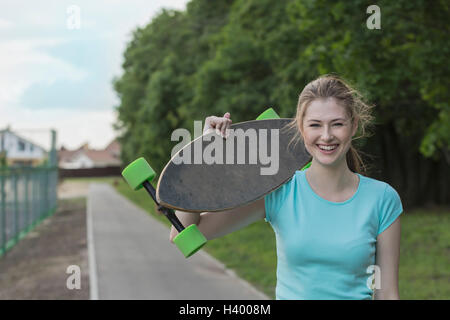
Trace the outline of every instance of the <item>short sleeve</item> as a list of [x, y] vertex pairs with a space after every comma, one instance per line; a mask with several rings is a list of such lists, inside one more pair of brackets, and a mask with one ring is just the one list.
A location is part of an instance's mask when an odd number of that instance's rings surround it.
[[274, 200], [274, 192], [268, 194], [264, 197], [265, 205], [265, 221], [271, 223], [272, 221], [271, 215], [272, 216], [273, 214]]
[[395, 189], [388, 184], [387, 183], [385, 189], [384, 194], [380, 208], [378, 235], [387, 229], [397, 218], [403, 211], [403, 209], [400, 197]]
[[285, 201], [288, 195], [290, 189], [290, 185], [293, 179], [291, 179], [272, 192], [268, 194], [264, 197], [265, 205], [265, 214], [266, 212], [265, 220], [273, 225], [273, 224], [276, 219], [277, 214], [279, 211], [282, 205]]

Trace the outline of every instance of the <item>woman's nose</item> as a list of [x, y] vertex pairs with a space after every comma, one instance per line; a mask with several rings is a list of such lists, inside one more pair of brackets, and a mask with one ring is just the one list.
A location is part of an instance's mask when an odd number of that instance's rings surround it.
[[322, 132], [322, 139], [326, 141], [331, 140], [333, 137], [331, 130], [332, 129], [328, 126], [324, 126], [323, 128], [324, 128]]

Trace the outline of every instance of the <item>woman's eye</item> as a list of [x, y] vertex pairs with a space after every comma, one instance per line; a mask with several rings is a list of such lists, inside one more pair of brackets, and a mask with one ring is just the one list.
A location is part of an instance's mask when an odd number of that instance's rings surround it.
[[[308, 126], [313, 127], [320, 127], [320, 124], [311, 124]], [[334, 123], [333, 126], [343, 126], [343, 123]]]
[[[310, 127], [318, 127], [321, 125], [317, 124], [311, 124]], [[344, 124], [340, 123], [337, 123], [333, 124], [333, 126], [341, 126]]]

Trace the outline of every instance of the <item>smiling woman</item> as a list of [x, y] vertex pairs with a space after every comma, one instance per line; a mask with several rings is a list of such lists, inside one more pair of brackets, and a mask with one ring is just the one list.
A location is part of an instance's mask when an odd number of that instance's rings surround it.
[[[308, 141], [304, 141], [307, 149], [313, 158], [317, 151], [323, 151], [322, 154], [337, 154], [345, 156], [349, 167], [352, 172], [364, 173], [366, 170], [365, 166], [357, 150], [351, 143], [352, 140], [364, 138], [368, 136], [367, 131], [368, 126], [372, 124], [373, 118], [371, 111], [373, 106], [365, 103], [361, 94], [355, 89], [338, 77], [331, 75], [325, 75], [310, 83], [305, 87], [300, 95], [297, 107], [297, 113], [294, 121], [290, 124], [290, 128], [297, 129], [296, 134], [293, 139], [301, 140], [308, 137]], [[351, 138], [345, 146], [341, 145], [337, 142], [329, 139], [336, 139], [335, 134], [346, 140], [351, 131]], [[322, 139], [314, 143], [311, 138], [318, 138], [318, 135], [322, 135]], [[332, 147], [340, 147], [338, 152], [327, 152], [336, 149]], [[310, 144], [314, 144], [315, 148]]]
[[[389, 184], [362, 175], [364, 166], [352, 142], [359, 131], [359, 138], [365, 135], [366, 129], [372, 118], [370, 111], [372, 107], [363, 102], [361, 95], [339, 77], [326, 75], [309, 83], [300, 94], [296, 118], [289, 126], [298, 132], [293, 141], [302, 141], [312, 158], [311, 166], [305, 170], [296, 171], [292, 178], [271, 193], [247, 206], [221, 212], [206, 212], [196, 215], [175, 212], [184, 225], [197, 224], [200, 231], [209, 239], [214, 239], [242, 228], [264, 218], [272, 227], [275, 233], [277, 248], [277, 276], [276, 299], [373, 299], [398, 299], [398, 269], [400, 238], [400, 222], [398, 218], [403, 210], [401, 201], [397, 193]], [[215, 117], [215, 125], [227, 126], [231, 115], [227, 112], [223, 118]], [[171, 240], [176, 235], [172, 227]], [[227, 183], [224, 176], [220, 183]], [[374, 279], [376, 291], [372, 287]]]
[[[311, 167], [304, 171], [298, 171], [290, 181], [265, 198], [266, 219], [270, 222], [276, 234], [278, 250], [277, 299], [398, 299], [398, 265], [400, 241], [400, 221], [398, 217], [403, 211], [401, 201], [396, 191], [388, 184], [363, 175], [365, 167], [357, 151], [352, 145], [353, 140], [365, 136], [367, 127], [373, 118], [371, 114], [372, 107], [364, 102], [361, 95], [341, 78], [331, 75], [325, 75], [309, 83], [303, 90], [299, 97], [296, 117], [289, 127], [297, 129], [297, 134], [294, 138], [303, 142], [312, 159]], [[376, 280], [374, 289], [371, 280]], [[377, 274], [369, 276], [375, 269]]]

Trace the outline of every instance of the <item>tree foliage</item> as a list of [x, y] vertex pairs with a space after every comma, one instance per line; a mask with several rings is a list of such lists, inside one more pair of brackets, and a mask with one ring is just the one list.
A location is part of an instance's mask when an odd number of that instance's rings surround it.
[[[394, 1], [381, 0], [377, 4], [381, 10], [381, 29], [369, 29], [366, 24], [369, 15], [366, 11], [371, 2], [362, 0], [346, 1], [320, 0], [275, 1], [265, 0], [190, 0], [185, 11], [162, 10], [146, 27], [136, 29], [124, 55], [123, 74], [114, 81], [114, 87], [120, 99], [116, 128], [120, 133], [120, 141], [123, 147], [122, 157], [125, 164], [140, 156], [148, 158], [156, 170], [160, 171], [168, 160], [172, 148], [177, 142], [169, 141], [173, 129], [183, 127], [192, 130], [194, 120], [202, 120], [209, 115], [221, 115], [228, 110], [235, 122], [252, 119], [269, 106], [273, 106], [284, 117], [294, 117], [298, 95], [306, 84], [321, 74], [337, 73], [359, 88], [369, 101], [376, 105], [376, 137], [368, 141], [365, 151], [377, 153], [385, 163], [378, 168], [388, 175], [402, 175], [396, 183], [406, 185], [408, 173], [402, 163], [411, 162], [411, 170], [420, 164], [409, 161], [409, 157], [432, 158], [426, 161], [444, 162], [448, 168], [450, 142], [449, 69], [447, 60], [450, 52], [448, 19], [449, 15], [449, 1], [404, 0]], [[395, 156], [390, 155], [395, 148], [399, 148]]]

